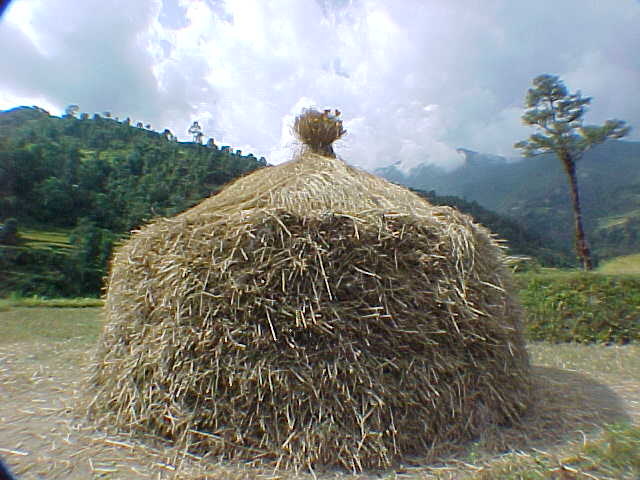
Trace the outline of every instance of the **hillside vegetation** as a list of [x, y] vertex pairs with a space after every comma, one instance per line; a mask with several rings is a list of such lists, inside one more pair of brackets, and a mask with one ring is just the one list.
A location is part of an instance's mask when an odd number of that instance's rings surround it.
[[461, 211], [470, 215], [479, 223], [485, 226], [505, 241], [511, 254], [528, 256], [543, 265], [554, 266], [570, 266], [573, 260], [571, 250], [562, 248], [553, 248], [543, 230], [535, 230], [525, 227], [522, 223], [507, 216], [495, 212], [481, 206], [478, 202], [470, 201], [451, 195], [446, 196], [438, 195], [434, 191], [426, 192], [419, 190], [413, 190], [435, 205], [446, 205], [454, 207]]
[[36, 223], [59, 227], [75, 227], [82, 219], [114, 232], [127, 232], [147, 219], [160, 215], [173, 215], [193, 205], [235, 177], [265, 165], [266, 160], [231, 152], [231, 148], [188, 142], [176, 142], [170, 131], [162, 134], [110, 118], [81, 116], [81, 120], [72, 116], [54, 117], [39, 109], [22, 107], [0, 113], [0, 218], [16, 217], [21, 223]]
[[638, 343], [640, 339], [640, 275], [607, 275], [599, 273], [569, 272], [539, 274], [531, 273], [518, 276], [520, 289], [519, 294], [525, 313], [525, 334], [529, 340], [537, 341], [542, 340], [555, 343], [571, 342], [584, 343], [610, 343], [617, 344]]
[[129, 120], [121, 121], [96, 115], [55, 117], [38, 108], [22, 107], [0, 113], [0, 222], [17, 219], [18, 237], [6, 239], [0, 247], [0, 295], [11, 292], [56, 296], [98, 295], [114, 244], [126, 234], [154, 217], [174, 215], [194, 205], [234, 178], [266, 165], [265, 159], [234, 152], [228, 147], [218, 148], [211, 140], [206, 146], [190, 142], [177, 142], [171, 132], [158, 133], [144, 128], [131, 126]]
[[[98, 115], [53, 117], [40, 108], [21, 107], [0, 113], [0, 222], [17, 224], [17, 234], [0, 240], [0, 294], [5, 296], [13, 292], [24, 295], [63, 296], [99, 295], [113, 247], [133, 229], [158, 216], [172, 216], [192, 206], [214, 193], [232, 179], [266, 165], [266, 160], [218, 146], [211, 140], [205, 145], [195, 142], [177, 142], [174, 135], [166, 129], [162, 134], [129, 122]], [[417, 192], [435, 204], [451, 205], [472, 216], [506, 241], [511, 253], [536, 257], [542, 264], [566, 265], [570, 258], [564, 250], [550, 248], [544, 236], [525, 228], [517, 222], [483, 208], [477, 203], [451, 196], [439, 197], [433, 192]]]

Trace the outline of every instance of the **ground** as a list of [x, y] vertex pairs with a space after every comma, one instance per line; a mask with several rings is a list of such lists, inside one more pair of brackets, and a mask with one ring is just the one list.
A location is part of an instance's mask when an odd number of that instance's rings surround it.
[[[83, 417], [85, 382], [92, 349], [101, 324], [99, 309], [14, 308], [0, 313], [0, 455], [20, 479], [188, 479], [313, 478], [310, 474], [264, 471], [215, 463], [186, 454], [148, 439], [135, 439], [97, 431]], [[528, 346], [533, 361], [536, 397], [534, 407], [521, 424], [511, 428], [496, 428], [474, 442], [453, 451], [444, 463], [437, 465], [420, 465], [420, 459], [395, 471], [354, 475], [339, 473], [318, 474], [319, 478], [484, 478], [481, 473], [503, 459], [507, 449], [523, 456], [544, 455], [548, 458], [564, 458], [589, 438], [598, 438], [602, 426], [629, 421], [640, 426], [640, 345], [602, 346], [554, 345], [539, 343]], [[556, 478], [606, 478], [602, 477], [564, 476], [564, 469]]]

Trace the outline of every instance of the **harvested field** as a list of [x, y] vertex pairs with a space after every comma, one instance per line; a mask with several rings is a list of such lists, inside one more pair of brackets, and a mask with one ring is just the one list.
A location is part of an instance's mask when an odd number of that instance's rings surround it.
[[[88, 371], [91, 343], [85, 338], [60, 341], [29, 340], [25, 338], [18, 343], [0, 344], [0, 453], [21, 480], [48, 478], [53, 480], [120, 479], [245, 479], [256, 478], [301, 479], [314, 477], [304, 473], [297, 474], [249, 468], [234, 464], [221, 464], [186, 454], [169, 446], [101, 432], [86, 421], [85, 412], [78, 409], [82, 386]], [[402, 465], [397, 469], [374, 474], [349, 475], [326, 473], [317, 475], [322, 479], [419, 478], [481, 478], [482, 470], [503, 461], [502, 454], [507, 449], [519, 451], [523, 455], [539, 455], [540, 450], [560, 458], [580, 448], [585, 437], [598, 437], [601, 425], [629, 419], [640, 426], [640, 372], [637, 368], [640, 351], [639, 346], [611, 347], [598, 346], [533, 344], [528, 347], [533, 360], [533, 379], [537, 394], [534, 408], [521, 424], [512, 428], [498, 428], [461, 447], [439, 465]], [[0, 312], [0, 333], [4, 333], [7, 326], [33, 314], [33, 309], [16, 309], [9, 312]]]

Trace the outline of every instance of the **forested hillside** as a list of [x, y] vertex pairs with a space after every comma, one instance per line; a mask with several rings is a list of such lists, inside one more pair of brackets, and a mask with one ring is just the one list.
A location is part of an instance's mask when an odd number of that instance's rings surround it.
[[[0, 113], [0, 223], [4, 223], [4, 234], [0, 238], [0, 295], [12, 292], [58, 296], [98, 295], [114, 244], [134, 229], [155, 217], [175, 215], [214, 193], [224, 184], [241, 175], [266, 165], [265, 159], [233, 152], [229, 147], [217, 147], [214, 142], [177, 142], [173, 134], [166, 130], [161, 134], [137, 124], [97, 115], [66, 115], [62, 118], [51, 116], [42, 109], [22, 107]], [[439, 197], [433, 192], [418, 192], [433, 203], [454, 206], [471, 215], [507, 241], [511, 253], [535, 256], [544, 264], [567, 264], [567, 252], [550, 249], [542, 236], [528, 231], [516, 222], [456, 197]]]
[[569, 248], [553, 248], [543, 229], [538, 231], [527, 228], [521, 223], [513, 219], [485, 208], [475, 201], [470, 201], [451, 195], [445, 196], [437, 195], [435, 191], [426, 192], [421, 190], [413, 190], [431, 203], [435, 205], [445, 205], [454, 207], [463, 212], [472, 216], [475, 221], [485, 226], [498, 235], [502, 240], [506, 240], [506, 244], [509, 248], [510, 253], [529, 256], [534, 258], [543, 265], [552, 266], [571, 266], [574, 261], [574, 255]]
[[16, 217], [19, 221], [71, 228], [81, 219], [93, 222], [96, 226], [118, 232], [125, 232], [140, 225], [144, 220], [161, 215], [172, 215], [189, 207], [235, 177], [265, 165], [265, 160], [233, 153], [229, 147], [219, 148], [214, 144], [176, 142], [172, 132], [159, 133], [139, 127], [132, 127], [128, 119], [122, 122], [96, 115], [91, 118], [84, 115], [79, 119], [69, 115], [63, 118], [49, 116], [44, 110], [24, 107], [0, 113], [0, 218]]
[[[206, 146], [196, 142], [177, 142], [174, 135], [166, 130], [161, 134], [139, 125], [133, 127], [128, 119], [122, 121], [97, 115], [55, 117], [38, 108], [22, 107], [0, 113], [0, 224], [10, 218], [17, 220], [18, 230], [35, 229], [36, 233], [18, 236], [12, 245], [2, 247], [0, 258], [0, 281], [2, 290], [55, 295], [97, 294], [115, 241], [154, 217], [173, 215], [192, 206], [238, 176], [266, 165], [265, 159], [233, 152], [228, 146], [219, 148], [210, 140]], [[53, 231], [61, 241], [48, 242], [49, 234], [37, 232]]]
[[[428, 165], [420, 165], [406, 174], [391, 166], [377, 170], [381, 176], [416, 189], [437, 191], [440, 195], [455, 195], [478, 203], [488, 209], [509, 217], [526, 227], [545, 236], [549, 248], [565, 250], [572, 248], [574, 238], [571, 200], [566, 176], [561, 163], [555, 156], [549, 154], [516, 162], [496, 161], [495, 157], [460, 149], [467, 159], [463, 166], [451, 172]], [[580, 189], [585, 225], [593, 252], [600, 259], [640, 252], [640, 142], [609, 141], [587, 152], [577, 164], [578, 185]]]

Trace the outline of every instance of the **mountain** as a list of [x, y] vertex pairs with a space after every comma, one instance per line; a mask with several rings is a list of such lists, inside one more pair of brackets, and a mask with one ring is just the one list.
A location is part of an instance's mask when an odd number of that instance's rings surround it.
[[501, 166], [507, 164], [508, 160], [504, 157], [499, 155], [495, 155], [479, 153], [475, 151], [467, 149], [462, 148], [458, 148], [456, 151], [464, 156], [466, 166]]
[[[565, 250], [572, 247], [573, 239], [573, 216], [566, 176], [559, 160], [553, 155], [545, 155], [513, 162], [502, 157], [460, 149], [466, 160], [463, 166], [451, 172], [429, 165], [418, 165], [406, 174], [390, 166], [374, 171], [379, 175], [410, 187], [427, 191], [434, 190], [441, 195], [453, 195], [477, 202], [484, 207], [515, 219], [527, 227], [544, 235], [550, 248]], [[586, 228], [595, 255], [602, 258], [640, 252], [640, 142], [609, 141], [587, 152], [576, 166]]]

